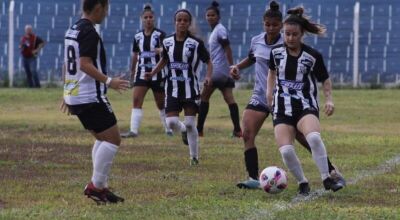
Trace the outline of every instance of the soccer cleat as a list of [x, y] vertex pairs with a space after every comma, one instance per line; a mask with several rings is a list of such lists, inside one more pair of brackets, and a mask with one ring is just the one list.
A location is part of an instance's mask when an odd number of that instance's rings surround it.
[[188, 131], [182, 131], [181, 134], [183, 143], [186, 145], [188, 145], [187, 132]]
[[124, 198], [123, 198], [119, 196], [118, 196], [112, 192], [107, 188], [105, 188], [104, 191], [105, 196], [108, 202], [113, 203], [124, 202]]
[[307, 182], [303, 183], [300, 183], [298, 189], [298, 194], [305, 196], [308, 196], [310, 191], [309, 183]]
[[134, 138], [138, 136], [138, 134], [131, 131], [123, 133], [122, 132], [120, 136], [123, 138]]
[[165, 131], [166, 135], [171, 137], [172, 135], [173, 137], [173, 131], [172, 130], [169, 130]]
[[259, 181], [250, 177], [248, 178], [250, 179], [237, 183], [236, 186], [241, 189], [260, 189], [260, 185]]
[[234, 138], [234, 137], [241, 138], [243, 135], [241, 130], [237, 131], [233, 131], [231, 137]]
[[190, 166], [195, 166], [199, 164], [199, 162], [197, 158], [194, 157], [190, 159]]
[[346, 186], [346, 181], [343, 176], [339, 171], [336, 166], [334, 166], [335, 170], [332, 170], [330, 173], [331, 178], [336, 181], [336, 182], [341, 184], [342, 186]]
[[105, 204], [108, 201], [103, 189], [97, 189], [91, 181], [90, 183], [86, 185], [84, 191], [84, 195], [85, 195], [89, 198], [96, 202], [97, 205]]
[[323, 181], [324, 188], [327, 190], [333, 190], [331, 191], [335, 192], [343, 188], [343, 185], [339, 183], [330, 177], [329, 177], [324, 180]]

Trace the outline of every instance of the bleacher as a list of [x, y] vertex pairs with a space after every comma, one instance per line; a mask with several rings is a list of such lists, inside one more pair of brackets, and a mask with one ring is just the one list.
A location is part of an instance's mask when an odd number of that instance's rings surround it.
[[[398, 63], [400, 56], [400, 1], [394, 0], [361, 0], [360, 25], [359, 68], [362, 82], [374, 82], [379, 78], [380, 82], [397, 82], [400, 74]], [[48, 42], [38, 61], [42, 79], [46, 79], [50, 73], [59, 79], [63, 56], [63, 38], [65, 31], [79, 16], [80, 0], [17, 0], [15, 4], [15, 36], [14, 61], [16, 70], [22, 70], [18, 46], [19, 40], [24, 31], [24, 26], [29, 23], [33, 25], [35, 33]], [[324, 56], [327, 67], [335, 81], [348, 82], [352, 81], [353, 57], [353, 15], [355, 0], [291, 0], [281, 2], [281, 9], [284, 11], [297, 5], [303, 5], [314, 20], [327, 26], [328, 32], [325, 38], [310, 36], [305, 38], [306, 43], [321, 51]], [[130, 53], [134, 34], [141, 28], [140, 16], [144, 4], [150, 1], [138, 0], [133, 1], [123, 0], [111, 0], [109, 15], [101, 27], [101, 32], [106, 48], [109, 71], [113, 73], [127, 72], [130, 64]], [[257, 0], [231, 0], [221, 2], [220, 10], [222, 18], [221, 22], [228, 28], [235, 61], [239, 61], [246, 56], [249, 48], [251, 37], [263, 31], [262, 17], [266, 7], [265, 2]], [[181, 0], [151, 0], [152, 4], [156, 13], [157, 26], [169, 34], [173, 32], [174, 28], [173, 15], [177, 8], [181, 6]], [[0, 8], [0, 40], [0, 70], [7, 69], [8, 32], [3, 30], [8, 30], [8, 9], [9, 1], [2, 1]], [[187, 0], [187, 7], [194, 15], [198, 29], [198, 33], [205, 42], [210, 30], [204, 17], [206, 9], [211, 1], [197, 0]], [[252, 68], [246, 72], [252, 72]]]

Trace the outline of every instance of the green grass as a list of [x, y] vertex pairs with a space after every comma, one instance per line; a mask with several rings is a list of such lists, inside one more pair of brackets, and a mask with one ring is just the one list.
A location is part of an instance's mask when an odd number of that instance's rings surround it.
[[[400, 170], [398, 161], [383, 172], [380, 166], [386, 161], [400, 156], [400, 104], [398, 100], [400, 90], [334, 90], [334, 98], [336, 111], [333, 117], [321, 116], [322, 135], [332, 160], [341, 170], [352, 184], [337, 193], [324, 193], [313, 200], [293, 203], [297, 188], [293, 176], [289, 175], [289, 188], [279, 195], [269, 195], [259, 190], [249, 191], [236, 189], [235, 183], [247, 177], [243, 160], [243, 140], [229, 138], [232, 128], [227, 107], [218, 91], [212, 97], [209, 114], [205, 128], [205, 137], [200, 139], [200, 167], [189, 167], [188, 148], [182, 144], [179, 136], [167, 137], [163, 132], [156, 107], [151, 94], [147, 95], [144, 107], [144, 117], [138, 138], [123, 141], [113, 166], [109, 184], [126, 199], [125, 204], [98, 206], [82, 195], [84, 185], [91, 179], [91, 147], [94, 140], [90, 134], [83, 129], [75, 117], [62, 114], [58, 109], [62, 89], [0, 89], [0, 219], [400, 219]], [[256, 141], [259, 151], [260, 169], [273, 164], [284, 168], [273, 137], [271, 119], [267, 118]], [[109, 96], [118, 119], [121, 130], [127, 130], [129, 126], [131, 102], [131, 93], [118, 94], [112, 91]], [[313, 190], [321, 189], [322, 185], [317, 169], [307, 151], [298, 146], [297, 151]], [[240, 110], [245, 109], [251, 90], [237, 90], [235, 94]]]

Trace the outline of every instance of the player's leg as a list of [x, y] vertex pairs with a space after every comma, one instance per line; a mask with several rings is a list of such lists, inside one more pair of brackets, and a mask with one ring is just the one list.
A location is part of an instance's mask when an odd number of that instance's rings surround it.
[[165, 103], [165, 92], [163, 87], [155, 87], [153, 86], [152, 88], [153, 92], [154, 100], [155, 98], [156, 105], [159, 110], [159, 113], [160, 119], [164, 127], [165, 132], [168, 136], [172, 136], [173, 134], [172, 129], [169, 129], [166, 123]]
[[275, 138], [278, 145], [284, 163], [288, 169], [296, 179], [299, 186], [298, 189], [299, 194], [304, 195], [308, 195], [310, 190], [309, 186], [308, 181], [305, 176], [300, 162], [295, 152], [293, 144], [296, 130], [289, 119], [291, 119], [286, 117], [282, 117], [274, 120], [274, 128]]
[[230, 115], [234, 128], [232, 135], [234, 137], [241, 137], [242, 135], [242, 131], [240, 125], [239, 113], [239, 109], [237, 104], [235, 101], [233, 94], [233, 88], [229, 86], [225, 86], [227, 87], [221, 89], [224, 99], [228, 106], [229, 107]]
[[[331, 177], [344, 186], [346, 186], [346, 181], [344, 177], [340, 172], [337, 167], [332, 164], [329, 158], [330, 157], [327, 157], [329, 172]], [[311, 153], [311, 149], [305, 137], [301, 132], [297, 131], [296, 136], [296, 140], [305, 148]]]
[[243, 130], [244, 152], [244, 156], [245, 164], [249, 179], [244, 181], [237, 184], [237, 187], [242, 188], [246, 188], [250, 189], [259, 188], [258, 175], [259, 171], [258, 160], [258, 154], [257, 149], [255, 143], [255, 139], [263, 123], [268, 115], [269, 114], [265, 111], [254, 110], [247, 107], [244, 111], [242, 121]]
[[182, 137], [182, 140], [185, 145], [188, 145], [186, 127], [183, 122], [182, 123], [179, 119], [179, 113], [182, 109], [182, 105], [177, 98], [167, 96], [166, 101], [165, 109], [166, 113], [166, 122], [168, 129], [172, 130], [176, 133], [181, 133]]
[[149, 88], [148, 86], [135, 84], [135, 85], [133, 89], [133, 107], [131, 112], [130, 129], [128, 132], [121, 134], [121, 137], [126, 138], [132, 137], [136, 137], [139, 133], [139, 129], [143, 116], [143, 112], [142, 107], [144, 100], [146, 94]]
[[190, 165], [197, 165], [199, 160], [199, 149], [198, 136], [198, 132], [196, 126], [196, 115], [198, 111], [198, 108], [195, 102], [195, 101], [191, 102], [188, 102], [183, 106], [184, 110], [185, 118], [184, 123], [186, 127], [187, 135], [187, 139], [189, 147], [190, 157]]
[[197, 122], [197, 130], [200, 136], [203, 136], [203, 131], [204, 125], [209, 109], [209, 101], [211, 96], [215, 90], [214, 83], [213, 86], [207, 86], [203, 87], [201, 94], [201, 100], [199, 108], [199, 114]]
[[324, 144], [321, 138], [320, 131], [320, 125], [318, 117], [314, 114], [310, 113], [305, 115], [301, 117], [297, 124], [297, 129], [305, 135], [307, 142], [310, 146], [312, 153], [312, 157], [318, 168], [324, 185], [325, 189], [330, 189], [334, 191], [340, 190], [343, 186], [343, 185], [334, 180], [330, 177], [327, 159], [327, 152]]

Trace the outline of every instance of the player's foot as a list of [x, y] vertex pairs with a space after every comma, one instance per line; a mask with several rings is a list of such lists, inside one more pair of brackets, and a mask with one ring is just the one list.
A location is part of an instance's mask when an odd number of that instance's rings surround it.
[[123, 138], [133, 138], [138, 136], [138, 134], [131, 131], [123, 133], [122, 132], [120, 136]]
[[250, 177], [248, 180], [243, 181], [236, 184], [237, 187], [243, 189], [260, 189], [260, 185], [259, 181], [254, 179]]
[[93, 200], [99, 205], [101, 204], [105, 204], [108, 201], [103, 189], [97, 189], [91, 181], [90, 183], [86, 185], [84, 191], [84, 195]]
[[168, 136], [173, 136], [173, 131], [172, 130], [168, 130], [164, 132], [166, 133], [165, 134]]
[[241, 138], [243, 135], [241, 130], [237, 131], [233, 131], [231, 137], [234, 138], [234, 137]]
[[331, 191], [335, 192], [343, 188], [343, 185], [339, 183], [330, 177], [329, 177], [324, 180], [323, 181], [324, 188], [327, 190], [333, 190]]
[[195, 166], [199, 164], [199, 162], [197, 158], [194, 157], [190, 159], [190, 166]]
[[187, 132], [188, 131], [183, 131], [182, 133], [181, 131], [182, 140], [185, 145], [188, 145]]
[[339, 171], [336, 166], [334, 166], [335, 170], [332, 170], [330, 173], [331, 178], [342, 185], [342, 186], [346, 186], [346, 181], [343, 176]]
[[104, 191], [106, 198], [108, 202], [113, 203], [124, 202], [124, 198], [121, 197], [116, 195], [116, 194], [112, 192], [107, 188], [105, 188]]
[[310, 191], [309, 183], [307, 182], [303, 183], [300, 183], [298, 189], [298, 194], [305, 196], [308, 196]]

